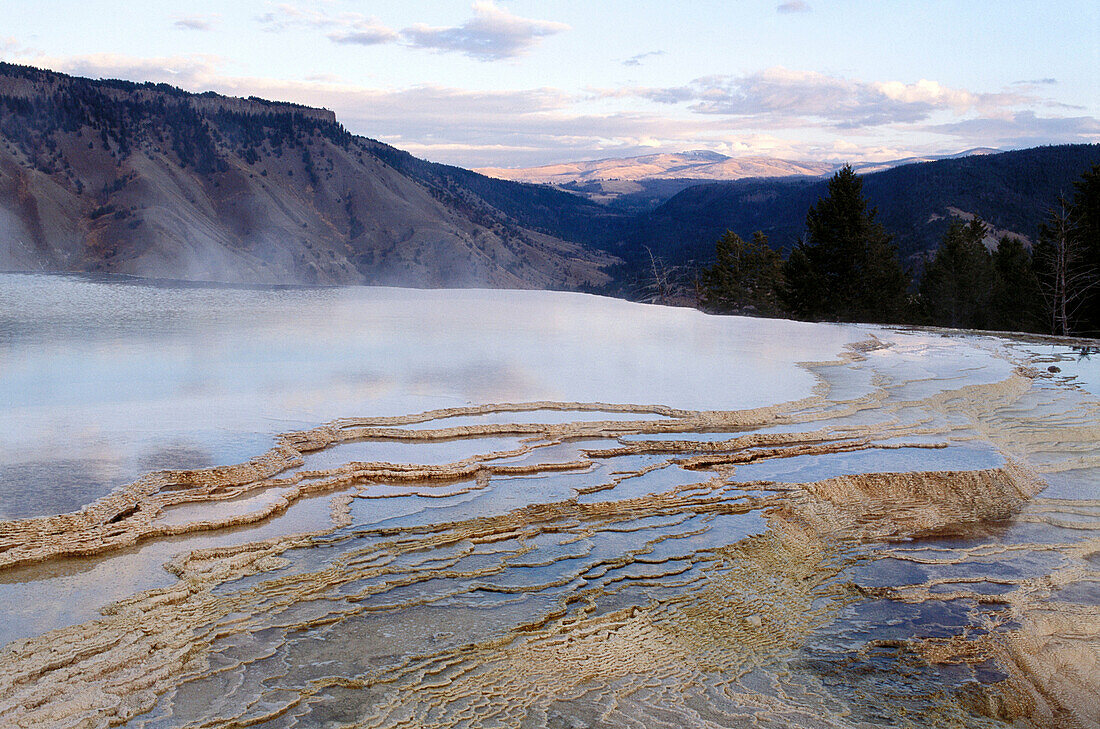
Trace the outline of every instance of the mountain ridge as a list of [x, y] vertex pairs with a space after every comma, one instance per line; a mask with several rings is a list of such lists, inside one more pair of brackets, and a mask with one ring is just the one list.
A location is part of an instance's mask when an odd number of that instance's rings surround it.
[[763, 156], [731, 157], [707, 150], [690, 150], [678, 153], [662, 153], [622, 158], [611, 157], [595, 160], [516, 169], [502, 168], [479, 168], [474, 171], [488, 176], [515, 181], [551, 184], [581, 183], [596, 181], [637, 181], [647, 179], [683, 179], [687, 178], [703, 180], [740, 179], [747, 177], [765, 177], [828, 174], [838, 167], [830, 163], [799, 162]]
[[[481, 174], [505, 180], [558, 185], [599, 181], [635, 181], [657, 179], [734, 180], [752, 178], [829, 175], [840, 169], [844, 163], [796, 160], [758, 155], [733, 157], [709, 150], [703, 149], [672, 153], [659, 153], [627, 157], [611, 157], [521, 168], [486, 167], [473, 169]], [[908, 164], [977, 155], [994, 154], [1003, 151], [995, 148], [979, 147], [954, 153], [913, 156], [885, 161], [849, 163], [856, 172], [868, 173]]]
[[[366, 283], [423, 286], [472, 286], [585, 289], [605, 285], [612, 256], [522, 225], [472, 191], [439, 178], [408, 176], [386, 161], [398, 152], [380, 142], [349, 134], [330, 111], [279, 102], [190, 93], [162, 84], [93, 80], [27, 67], [0, 64], [0, 268], [11, 270], [101, 271], [155, 277], [249, 283]], [[519, 199], [538, 191], [518, 183], [496, 182]]]
[[[822, 178], [837, 172], [845, 163], [790, 160], [760, 155], [733, 157], [709, 150], [702, 149], [673, 153], [659, 153], [627, 157], [612, 157], [523, 168], [485, 167], [474, 171], [497, 179], [546, 185], [578, 194], [591, 201], [629, 212], [643, 212], [655, 208], [683, 190], [699, 184], [756, 179]], [[998, 149], [979, 147], [955, 153], [915, 156], [885, 161], [851, 163], [853, 169], [863, 175], [909, 164], [999, 153]]]
[[[878, 211], [878, 219], [895, 240], [904, 261], [917, 269], [925, 256], [935, 250], [952, 217], [979, 217], [1000, 234], [1008, 234], [1026, 240], [1034, 238], [1049, 206], [1054, 204], [1059, 194], [1072, 192], [1074, 181], [1100, 161], [1100, 144], [1056, 145], [982, 155], [971, 155], [926, 162], [912, 163], [862, 175], [864, 194]], [[787, 251], [803, 235], [807, 209], [827, 192], [827, 179], [780, 178], [768, 180], [747, 180], [706, 183], [688, 187], [654, 209], [634, 216], [611, 251], [628, 257], [630, 251], [644, 247], [674, 263], [711, 260], [716, 239], [728, 229], [747, 239], [757, 229], [765, 233], [776, 250]]]
[[[642, 191], [599, 199], [599, 190], [500, 180], [466, 169], [427, 161], [378, 141], [349, 133], [330, 111], [280, 102], [191, 93], [162, 84], [94, 80], [0, 63], [0, 269], [19, 271], [89, 271], [226, 283], [361, 284], [571, 289], [633, 296], [659, 259], [670, 265], [699, 265], [712, 259], [714, 242], [727, 229], [746, 237], [761, 229], [776, 249], [787, 250], [802, 234], [807, 209], [825, 192], [826, 177], [803, 175], [723, 181], [662, 179], [619, 182], [642, 185]], [[1063, 145], [1005, 152], [976, 149], [931, 162], [910, 159], [885, 171], [864, 173], [864, 189], [907, 262], [918, 269], [953, 217], [979, 216], [999, 234], [1033, 237], [1049, 206], [1092, 164], [1100, 163], [1100, 145]], [[681, 163], [718, 164], [723, 156], [703, 150], [680, 154]]]

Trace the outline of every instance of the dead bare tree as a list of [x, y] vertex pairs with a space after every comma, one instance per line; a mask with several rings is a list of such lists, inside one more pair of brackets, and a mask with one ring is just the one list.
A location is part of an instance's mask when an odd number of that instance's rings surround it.
[[1087, 294], [1100, 284], [1100, 277], [1095, 263], [1087, 260], [1084, 242], [1080, 236], [1072, 205], [1068, 203], [1064, 196], [1060, 196], [1056, 207], [1050, 210], [1047, 221], [1041, 228], [1040, 243], [1035, 252], [1036, 262], [1042, 274], [1040, 278], [1041, 288], [1051, 327], [1051, 334], [1064, 335], [1072, 334], [1073, 324], [1080, 309], [1087, 301]]
[[689, 265], [671, 265], [660, 256], [656, 256], [650, 248], [645, 246], [650, 261], [645, 273], [639, 276], [634, 293], [636, 299], [646, 303], [653, 303], [665, 305], [683, 304], [687, 300], [694, 300], [693, 295], [695, 282], [692, 276], [694, 269]]

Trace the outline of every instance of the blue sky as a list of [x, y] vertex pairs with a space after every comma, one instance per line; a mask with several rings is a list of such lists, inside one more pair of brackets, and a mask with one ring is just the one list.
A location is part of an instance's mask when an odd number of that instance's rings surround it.
[[84, 75], [170, 82], [190, 90], [261, 96], [332, 108], [351, 131], [388, 142], [429, 159], [468, 166], [520, 166], [663, 151], [709, 149], [729, 154], [836, 161], [877, 160], [987, 146], [1009, 149], [1051, 143], [1100, 141], [1100, 3], [1090, 0], [1049, 3], [1009, 0], [712, 0], [676, 3], [615, 0], [354, 1], [110, 2], [103, 0], [4, 0], [0, 5], [0, 59]]

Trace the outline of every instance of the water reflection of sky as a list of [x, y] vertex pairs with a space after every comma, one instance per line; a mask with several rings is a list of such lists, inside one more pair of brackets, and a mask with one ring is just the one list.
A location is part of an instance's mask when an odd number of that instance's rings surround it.
[[0, 518], [69, 510], [149, 470], [243, 461], [267, 448], [274, 434], [345, 416], [388, 415], [461, 404], [544, 399], [641, 403], [712, 409], [753, 407], [809, 396], [815, 379], [795, 361], [832, 359], [848, 343], [864, 336], [850, 328], [764, 320], [734, 321], [689, 310], [652, 307], [585, 295], [549, 292], [437, 291], [353, 287], [328, 289], [236, 289], [223, 287], [163, 286], [71, 276], [0, 275]]
[[1025, 345], [1016, 345], [1017, 350], [1034, 359], [1044, 368], [1053, 367], [1047, 372], [1057, 379], [1080, 388], [1094, 396], [1100, 397], [1100, 346], [1092, 345], [1035, 344]]

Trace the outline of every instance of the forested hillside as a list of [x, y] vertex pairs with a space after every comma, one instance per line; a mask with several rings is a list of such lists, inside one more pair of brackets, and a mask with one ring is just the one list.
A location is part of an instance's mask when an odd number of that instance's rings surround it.
[[[1048, 209], [1061, 193], [1071, 194], [1074, 180], [1100, 160], [1100, 145], [1068, 145], [1047, 147], [907, 165], [863, 176], [863, 189], [872, 206], [878, 208], [878, 219], [892, 236], [904, 261], [912, 264], [936, 248], [956, 211], [980, 217], [989, 227], [1033, 240]], [[806, 214], [811, 205], [827, 191], [827, 180], [804, 179], [752, 180], [695, 186], [682, 192], [652, 212], [638, 216], [629, 222], [614, 250], [631, 259], [647, 246], [671, 263], [712, 258], [715, 240], [728, 229], [747, 239], [756, 230], [766, 233], [772, 246], [788, 252], [804, 233]]]
[[1067, 336], [1100, 336], [1100, 163], [1086, 171], [1048, 207], [1034, 244], [1011, 234], [996, 235], [980, 218], [953, 216], [922, 271], [906, 270], [890, 235], [864, 193], [864, 181], [849, 167], [844, 167], [827, 182], [825, 193], [810, 206], [805, 217], [805, 232], [785, 260], [768, 245], [767, 235], [757, 230], [750, 242], [728, 230], [715, 243], [713, 264], [694, 268], [698, 300], [709, 311], [788, 316], [816, 320], [928, 324], [956, 328], [1038, 332]]

